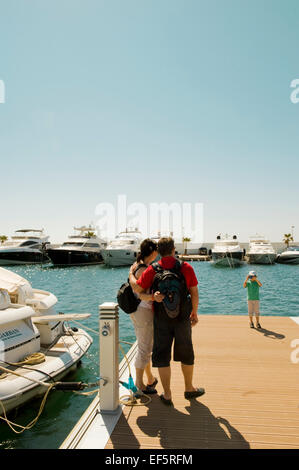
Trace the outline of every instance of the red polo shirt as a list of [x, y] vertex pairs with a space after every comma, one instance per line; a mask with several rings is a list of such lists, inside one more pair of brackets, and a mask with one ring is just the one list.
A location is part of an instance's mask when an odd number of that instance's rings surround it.
[[[181, 271], [185, 278], [186, 282], [187, 288], [194, 287], [198, 285], [198, 281], [192, 266], [188, 262], [183, 262], [181, 266]], [[156, 273], [153, 267], [150, 265], [142, 274], [137, 283], [141, 287], [146, 290], [151, 287]], [[172, 256], [165, 256], [157, 262], [165, 269], [171, 269], [174, 267], [177, 260]]]

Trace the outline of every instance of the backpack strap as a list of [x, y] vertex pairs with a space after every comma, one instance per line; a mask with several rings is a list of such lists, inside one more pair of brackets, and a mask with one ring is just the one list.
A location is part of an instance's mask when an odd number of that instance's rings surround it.
[[160, 262], [155, 262], [151, 263], [151, 265], [152, 267], [156, 273], [159, 272], [160, 272], [164, 270], [163, 267], [158, 263]]
[[136, 268], [133, 273], [134, 275], [135, 276], [138, 270], [143, 267], [147, 268], [148, 266], [144, 263], [140, 263]]

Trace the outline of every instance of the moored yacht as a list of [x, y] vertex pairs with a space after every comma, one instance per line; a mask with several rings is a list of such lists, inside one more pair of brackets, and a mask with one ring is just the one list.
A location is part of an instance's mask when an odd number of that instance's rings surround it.
[[143, 238], [141, 233], [136, 229], [134, 230], [127, 230], [119, 233], [113, 240], [109, 242], [106, 248], [102, 250], [103, 259], [106, 265], [115, 267], [118, 266], [127, 266], [133, 264], [136, 260], [139, 249]]
[[243, 264], [244, 252], [240, 246], [236, 234], [231, 238], [227, 236], [223, 238], [219, 234], [214, 245], [211, 251], [212, 257], [211, 263], [216, 266], [234, 267], [239, 266]]
[[250, 238], [249, 241], [249, 251], [247, 252], [248, 260], [249, 264], [272, 264], [275, 262], [277, 254], [272, 245], [269, 241], [262, 236], [257, 235]]
[[43, 229], [39, 230], [35, 229], [21, 229], [15, 231], [15, 235], [12, 236], [11, 239], [0, 244], [0, 265], [38, 264], [48, 260], [45, 251], [46, 245], [49, 239], [49, 236], [45, 235]]
[[4, 268], [0, 268], [0, 399], [1, 403], [0, 414], [7, 413], [41, 394], [45, 393], [49, 385], [53, 384], [75, 368], [92, 343], [92, 339], [82, 328], [70, 328], [66, 322], [87, 317], [91, 314], [57, 314], [56, 310], [57, 298], [51, 292], [34, 289], [26, 279]]
[[277, 255], [276, 261], [277, 263], [294, 264], [299, 264], [299, 246], [292, 245], [287, 248], [281, 253]]
[[62, 245], [57, 247], [49, 246], [47, 249], [47, 254], [53, 264], [59, 266], [80, 265], [98, 264], [104, 262], [100, 251], [106, 246], [106, 242], [98, 237], [97, 236], [92, 226], [87, 227], [83, 226], [78, 228], [74, 227], [74, 230], [80, 233], [68, 236], [68, 239]]

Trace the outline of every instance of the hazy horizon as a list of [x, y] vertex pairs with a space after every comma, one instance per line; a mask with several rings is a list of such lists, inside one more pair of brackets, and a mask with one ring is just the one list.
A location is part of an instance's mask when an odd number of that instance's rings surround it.
[[299, 233], [298, 199], [299, 103], [291, 99], [291, 85], [299, 76], [297, 44], [299, 40], [299, 3], [295, 0], [234, 1], [174, 0], [142, 2], [135, 0], [43, 0], [29, 0], [25, 2], [1, 2], [0, 33], [0, 79], [2, 94], [0, 101], [1, 214], [0, 233], [11, 237], [14, 230], [25, 227], [44, 228], [55, 242], [61, 242], [72, 232], [73, 226], [96, 223], [95, 207], [101, 202], [115, 204], [118, 194], [126, 194], [130, 203], [204, 203], [204, 239], [213, 241], [218, 233], [236, 234], [241, 242], [258, 232], [274, 242], [282, 240], [284, 233]]

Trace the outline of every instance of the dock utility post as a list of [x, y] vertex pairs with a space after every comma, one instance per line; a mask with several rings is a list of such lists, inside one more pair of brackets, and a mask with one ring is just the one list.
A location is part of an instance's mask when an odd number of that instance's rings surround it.
[[108, 381], [104, 386], [101, 382], [100, 391], [100, 413], [113, 413], [118, 411], [119, 403], [119, 324], [118, 303], [108, 302], [99, 305], [99, 330], [100, 372], [100, 376]]

